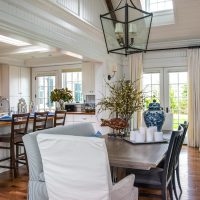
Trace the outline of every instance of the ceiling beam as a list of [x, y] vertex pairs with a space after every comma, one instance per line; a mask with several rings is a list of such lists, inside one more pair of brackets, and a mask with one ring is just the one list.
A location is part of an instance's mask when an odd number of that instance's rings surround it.
[[[105, 0], [107, 7], [109, 11], [109, 12], [114, 10], [114, 8], [111, 0]], [[111, 18], [117, 20], [117, 18], [115, 12], [112, 12], [111, 14]]]

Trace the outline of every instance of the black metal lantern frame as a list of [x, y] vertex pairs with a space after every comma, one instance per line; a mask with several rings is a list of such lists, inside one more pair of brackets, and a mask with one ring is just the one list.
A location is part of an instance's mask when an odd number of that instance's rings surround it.
[[[140, 52], [145, 52], [147, 49], [149, 38], [152, 21], [153, 14], [142, 10], [136, 7], [131, 0], [130, 1], [131, 4], [129, 5], [126, 0], [124, 6], [120, 7], [122, 0], [121, 0], [115, 10], [109, 12], [100, 16], [100, 18], [104, 35], [106, 45], [108, 53], [115, 53], [128, 56], [127, 55]], [[119, 11], [124, 13], [124, 21], [119, 20], [115, 17], [110, 17], [114, 15]], [[133, 17], [133, 19], [130, 19], [133, 12], [137, 12], [135, 13], [140, 17]], [[137, 33], [137, 26], [139, 30]]]

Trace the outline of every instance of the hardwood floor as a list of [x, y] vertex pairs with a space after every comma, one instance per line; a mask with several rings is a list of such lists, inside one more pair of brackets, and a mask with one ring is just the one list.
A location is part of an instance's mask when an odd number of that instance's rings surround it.
[[[183, 194], [182, 195], [181, 200], [200, 200], [200, 153], [198, 149], [188, 148], [184, 146], [181, 153], [180, 158], [180, 169], [181, 181], [183, 190]], [[27, 193], [27, 186], [28, 178], [25, 167], [20, 168], [20, 177], [14, 180], [11, 179], [9, 174], [8, 172], [1, 174], [0, 175], [0, 200], [22, 200], [26, 199]], [[140, 200], [145, 200], [150, 198], [140, 198]]]

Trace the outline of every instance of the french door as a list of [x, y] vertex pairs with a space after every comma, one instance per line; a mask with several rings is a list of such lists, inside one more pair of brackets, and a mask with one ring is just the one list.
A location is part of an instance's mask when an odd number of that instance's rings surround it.
[[177, 68], [169, 68], [149, 69], [145, 69], [143, 75], [143, 90], [145, 94], [145, 108], [143, 109], [147, 109], [149, 103], [154, 99], [155, 99], [160, 103], [162, 108], [166, 111], [173, 113], [173, 129], [177, 129], [179, 124], [185, 122], [183, 121], [188, 121], [188, 85], [187, 68], [179, 67]]
[[37, 76], [39, 77], [35, 77], [36, 81], [36, 89], [35, 100], [38, 112], [39, 111], [50, 111], [55, 110], [55, 103], [52, 103], [50, 99], [50, 95], [52, 90], [55, 89], [56, 83], [56, 76]]

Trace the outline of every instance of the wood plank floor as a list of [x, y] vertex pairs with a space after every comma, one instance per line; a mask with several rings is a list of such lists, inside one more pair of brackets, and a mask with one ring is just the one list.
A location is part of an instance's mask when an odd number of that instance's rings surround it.
[[[200, 200], [200, 152], [196, 149], [191, 148], [183, 147], [180, 157], [180, 165], [181, 181], [183, 190], [183, 194], [182, 195], [181, 200]], [[9, 174], [8, 172], [0, 174], [0, 200], [23, 200], [27, 198], [27, 185], [28, 177], [26, 172], [26, 168], [22, 167], [20, 170], [20, 177], [14, 180], [11, 179]], [[140, 200], [145, 200], [150, 198], [140, 198]]]

